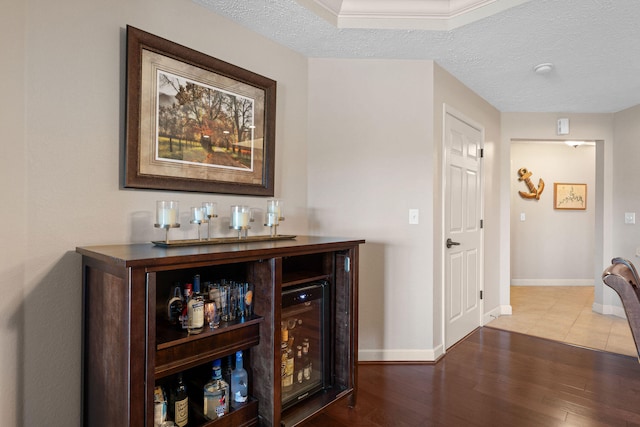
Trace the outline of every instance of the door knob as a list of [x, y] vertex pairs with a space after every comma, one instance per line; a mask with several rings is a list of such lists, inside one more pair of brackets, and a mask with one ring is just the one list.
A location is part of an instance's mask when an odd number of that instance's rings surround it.
[[448, 238], [446, 242], [447, 249], [448, 248], [452, 248], [450, 247], [460, 245], [460, 243], [459, 242], [455, 242], [450, 238]]

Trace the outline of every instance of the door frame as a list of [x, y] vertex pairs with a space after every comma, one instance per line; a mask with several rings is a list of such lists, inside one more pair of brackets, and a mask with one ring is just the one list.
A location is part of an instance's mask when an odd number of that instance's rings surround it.
[[[447, 181], [446, 176], [446, 164], [447, 160], [446, 143], [446, 121], [447, 113], [466, 123], [470, 126], [480, 131], [481, 137], [481, 149], [484, 149], [485, 137], [485, 127], [478, 122], [465, 115], [455, 108], [443, 102], [442, 128], [442, 132], [440, 144], [441, 153], [440, 176], [441, 184], [440, 199], [441, 213], [440, 211], [441, 222], [440, 226], [439, 247], [441, 279], [441, 322], [442, 354], [446, 354], [447, 350], [446, 341], [446, 291], [445, 250], [446, 232], [445, 228], [446, 200]], [[484, 226], [480, 231], [480, 238], [479, 275], [480, 279], [479, 288], [484, 294], [484, 254], [485, 250], [484, 245]], [[484, 162], [480, 161], [480, 217], [484, 222], [484, 213], [485, 193], [484, 189], [485, 179]], [[483, 326], [484, 302], [484, 297], [480, 301], [478, 325], [479, 327]]]

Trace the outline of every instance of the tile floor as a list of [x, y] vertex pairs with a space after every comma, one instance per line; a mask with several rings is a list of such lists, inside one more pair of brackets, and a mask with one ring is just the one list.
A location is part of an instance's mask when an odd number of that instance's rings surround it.
[[636, 357], [638, 356], [627, 321], [616, 316], [602, 315], [592, 311], [594, 292], [593, 287], [537, 286], [511, 286], [511, 294], [512, 316], [501, 316], [485, 326], [522, 333], [577, 345]]

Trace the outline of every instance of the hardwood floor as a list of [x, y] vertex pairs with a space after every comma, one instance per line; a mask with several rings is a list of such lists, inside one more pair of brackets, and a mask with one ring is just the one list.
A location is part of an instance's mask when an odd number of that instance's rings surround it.
[[447, 352], [446, 356], [437, 363], [431, 365], [389, 364], [360, 364], [358, 374], [359, 388], [356, 408], [348, 408], [345, 402], [340, 402], [307, 422], [304, 427], [403, 426], [545, 426], [640, 426], [640, 365], [635, 357], [587, 349], [527, 335], [484, 327], [477, 330]]

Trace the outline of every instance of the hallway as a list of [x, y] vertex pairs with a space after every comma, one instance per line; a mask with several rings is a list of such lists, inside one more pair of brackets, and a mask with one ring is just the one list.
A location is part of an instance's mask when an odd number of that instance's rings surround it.
[[511, 286], [512, 315], [500, 317], [490, 322], [485, 326], [521, 333], [590, 348], [637, 357], [636, 348], [627, 321], [616, 316], [599, 314], [592, 311], [594, 289], [589, 286], [572, 287], [558, 286], [539, 287], [535, 286]]

